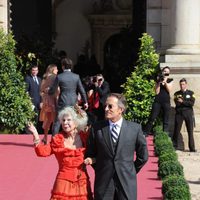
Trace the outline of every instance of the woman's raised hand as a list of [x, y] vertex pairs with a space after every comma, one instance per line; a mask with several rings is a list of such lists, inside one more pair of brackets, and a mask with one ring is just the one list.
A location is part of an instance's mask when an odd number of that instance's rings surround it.
[[34, 126], [32, 122], [29, 122], [27, 127], [29, 131], [33, 134], [33, 140], [35, 145], [37, 145], [40, 141], [39, 135], [37, 130], [35, 126]]

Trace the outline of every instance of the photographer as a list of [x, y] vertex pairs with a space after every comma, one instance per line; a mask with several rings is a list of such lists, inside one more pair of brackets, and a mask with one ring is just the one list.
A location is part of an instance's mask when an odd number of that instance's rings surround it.
[[170, 92], [172, 88], [173, 80], [174, 79], [169, 78], [170, 70], [171, 69], [167, 66], [162, 69], [162, 73], [158, 75], [156, 85], [156, 89], [155, 87], [156, 94], [152, 107], [151, 113], [148, 121], [145, 127], [144, 128], [144, 133], [146, 136], [152, 134], [150, 133], [154, 122], [158, 116], [161, 110], [163, 111], [163, 131], [167, 132], [169, 135], [169, 121], [170, 103]]
[[88, 95], [90, 100], [89, 101], [90, 106], [89, 108], [91, 112], [95, 115], [97, 120], [101, 120], [104, 119], [104, 104], [107, 97], [110, 92], [110, 88], [109, 83], [105, 81], [103, 76], [102, 74], [98, 74], [95, 76], [93, 76], [92, 81], [93, 86], [92, 90], [91, 90], [89, 95]]

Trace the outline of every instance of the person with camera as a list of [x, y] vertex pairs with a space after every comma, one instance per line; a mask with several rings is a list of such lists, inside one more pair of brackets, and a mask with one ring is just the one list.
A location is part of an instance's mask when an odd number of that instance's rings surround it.
[[172, 88], [173, 83], [173, 79], [169, 78], [170, 72], [170, 68], [167, 66], [162, 69], [162, 73], [158, 75], [155, 88], [156, 94], [152, 107], [151, 113], [147, 123], [144, 128], [144, 135], [147, 136], [152, 134], [151, 131], [153, 124], [156, 119], [162, 110], [163, 112], [163, 131], [167, 132], [169, 135], [169, 122], [170, 104], [170, 92]]
[[96, 120], [103, 120], [104, 118], [104, 105], [107, 97], [110, 92], [110, 87], [108, 82], [104, 80], [104, 78], [102, 74], [98, 74], [95, 76], [93, 76], [92, 81], [92, 86], [93, 84], [92, 90], [91, 97], [89, 101], [89, 103], [90, 111], [96, 116]]
[[172, 139], [175, 149], [178, 145], [178, 137], [180, 133], [183, 122], [184, 119], [186, 126], [188, 134], [188, 144], [190, 152], [196, 152], [195, 147], [194, 139], [193, 135], [194, 123], [194, 116], [193, 107], [195, 102], [195, 98], [194, 93], [193, 91], [187, 89], [187, 82], [185, 78], [182, 78], [179, 82], [180, 86], [180, 90], [175, 92], [174, 95], [174, 101], [176, 105], [175, 110], [176, 110], [175, 117], [175, 122], [174, 133]]

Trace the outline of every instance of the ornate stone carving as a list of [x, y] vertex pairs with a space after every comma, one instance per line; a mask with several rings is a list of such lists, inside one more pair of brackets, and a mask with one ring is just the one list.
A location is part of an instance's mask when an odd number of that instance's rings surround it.
[[113, 5], [114, 9], [119, 10], [131, 10], [132, 2], [132, 0], [112, 0]]

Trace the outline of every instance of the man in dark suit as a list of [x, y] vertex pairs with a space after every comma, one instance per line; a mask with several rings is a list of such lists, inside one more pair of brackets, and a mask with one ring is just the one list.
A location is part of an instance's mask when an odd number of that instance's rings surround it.
[[33, 108], [36, 113], [36, 118], [35, 118], [37, 129], [38, 127], [39, 115], [41, 107], [41, 99], [40, 92], [41, 78], [37, 76], [39, 71], [37, 65], [32, 65], [30, 71], [30, 75], [28, 75], [25, 77], [26, 87], [27, 85], [26, 89], [30, 96], [33, 104]]
[[[127, 121], [123, 117], [126, 107], [126, 101], [122, 94], [112, 93], [107, 98], [105, 105], [105, 114], [106, 120], [98, 122], [92, 127], [88, 142], [86, 155], [85, 164], [91, 164], [94, 166], [95, 172], [94, 199], [97, 200], [137, 200], [137, 190], [136, 175], [148, 160], [148, 152], [145, 138], [140, 125], [134, 122]], [[136, 157], [134, 160], [134, 152], [136, 152]]]
[[195, 146], [194, 135], [193, 137], [194, 123], [194, 113], [193, 108], [195, 101], [195, 96], [193, 91], [187, 89], [187, 80], [184, 78], [182, 78], [179, 82], [180, 86], [180, 90], [175, 92], [174, 95], [174, 100], [176, 105], [175, 110], [176, 110], [175, 117], [175, 123], [174, 132], [172, 138], [174, 146], [176, 149], [178, 146], [178, 136], [182, 133], [180, 133], [183, 122], [184, 120], [188, 134], [188, 144], [190, 152], [196, 152]]
[[[81, 96], [82, 100], [84, 103], [84, 108], [87, 109], [88, 107], [87, 98], [85, 90], [81, 82], [79, 75], [72, 72], [71, 73], [72, 65], [72, 61], [68, 58], [63, 58], [61, 62], [63, 73], [59, 74], [55, 80], [55, 81], [52, 87], [50, 87], [48, 93], [51, 95], [53, 95], [59, 86], [60, 90], [60, 94], [58, 99], [57, 112], [61, 110], [66, 106], [74, 106], [78, 101], [78, 92]], [[52, 131], [52, 135], [54, 135], [59, 132], [60, 127], [60, 123], [58, 117], [56, 117], [56, 118], [53, 125]]]

